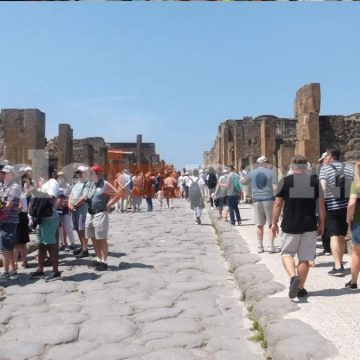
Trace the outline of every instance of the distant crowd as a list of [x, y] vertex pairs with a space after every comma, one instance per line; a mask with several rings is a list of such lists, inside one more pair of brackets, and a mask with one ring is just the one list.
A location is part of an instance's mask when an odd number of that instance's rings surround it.
[[[121, 213], [142, 211], [143, 199], [146, 204], [145, 210], [152, 213], [155, 199], [158, 209], [174, 209], [174, 198], [182, 198], [188, 201], [193, 213], [195, 223], [200, 225], [202, 213], [207, 202], [211, 211], [217, 209], [219, 220], [229, 221], [232, 226], [242, 225], [239, 203], [253, 203], [258, 253], [265, 253], [264, 233], [267, 226], [269, 234], [268, 253], [281, 253], [283, 265], [290, 278], [289, 298], [301, 298], [308, 295], [304, 285], [310, 268], [314, 263], [317, 240], [321, 238], [323, 249], [322, 255], [333, 255], [334, 265], [329, 274], [333, 276], [346, 276], [343, 262], [348, 228], [352, 233], [352, 253], [351, 280], [344, 285], [347, 289], [356, 290], [360, 265], [360, 168], [360, 162], [350, 165], [341, 161], [341, 151], [336, 148], [330, 148], [322, 155], [317, 164], [310, 164], [304, 156], [296, 156], [292, 159], [288, 174], [279, 181], [277, 172], [265, 156], [258, 157], [256, 164], [237, 172], [232, 165], [219, 169], [209, 168], [177, 171], [171, 169], [155, 174], [151, 172], [144, 173], [140, 171], [133, 174], [125, 169], [116, 175], [113, 182], [106, 181], [101, 166], [79, 166], [75, 172], [72, 180], [69, 184], [64, 173], [60, 172], [46, 181], [42, 178], [34, 181], [31, 167], [17, 169], [10, 164], [0, 166], [0, 243], [2, 251], [4, 270], [0, 279], [16, 279], [19, 266], [28, 267], [26, 245], [29, 241], [29, 233], [34, 230], [38, 244], [38, 268], [29, 275], [33, 278], [45, 277], [44, 267], [51, 264], [53, 272], [45, 278], [49, 281], [61, 278], [59, 267], [59, 251], [68, 251], [78, 258], [89, 258], [88, 240], [91, 239], [96, 259], [92, 264], [97, 271], [107, 271], [109, 214], [114, 211]], [[281, 229], [281, 244], [280, 249], [273, 244], [279, 233], [279, 220]], [[73, 231], [78, 234], [78, 245]]]

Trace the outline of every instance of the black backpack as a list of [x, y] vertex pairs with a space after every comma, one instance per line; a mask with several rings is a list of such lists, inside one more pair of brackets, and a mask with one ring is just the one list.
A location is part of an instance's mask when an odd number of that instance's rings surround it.
[[215, 188], [217, 184], [217, 178], [215, 174], [214, 173], [210, 173], [206, 184], [210, 189]]
[[36, 225], [41, 224], [43, 218], [52, 216], [53, 212], [53, 208], [52, 201], [51, 197], [46, 193], [38, 191], [36, 191], [32, 196], [30, 203], [31, 204], [29, 208], [29, 214], [32, 218], [33, 222], [33, 227], [36, 227]]
[[342, 200], [349, 199], [350, 195], [350, 186], [348, 186], [348, 181], [347, 181], [344, 169], [345, 169], [344, 163], [339, 171], [334, 165], [330, 164], [330, 166], [334, 169], [335, 173], [335, 187], [332, 191], [336, 199]]

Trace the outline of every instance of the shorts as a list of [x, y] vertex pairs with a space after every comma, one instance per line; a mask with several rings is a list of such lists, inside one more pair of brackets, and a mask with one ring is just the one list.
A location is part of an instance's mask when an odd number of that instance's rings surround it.
[[56, 244], [58, 239], [58, 230], [60, 222], [59, 216], [53, 216], [49, 217], [45, 217], [41, 219], [41, 224], [37, 225], [36, 230], [37, 241], [39, 244], [50, 245]]
[[92, 215], [88, 213], [86, 217], [85, 234], [86, 238], [105, 239], [107, 239], [108, 235], [109, 225], [109, 216], [108, 212], [99, 212], [99, 213]]
[[75, 211], [72, 216], [73, 223], [73, 227], [75, 231], [83, 231], [85, 230], [86, 218], [86, 213], [79, 213]]
[[228, 198], [226, 195], [225, 197], [221, 197], [217, 199], [218, 201], [218, 207], [222, 208], [227, 207], [228, 207]]
[[327, 236], [331, 237], [332, 236], [346, 236], [348, 231], [348, 225], [346, 221], [347, 211], [346, 207], [343, 209], [335, 210], [331, 210], [327, 212], [326, 217], [326, 225], [325, 223], [326, 232]]
[[3, 223], [0, 227], [0, 243], [2, 250], [9, 251], [13, 251], [16, 245], [16, 238], [17, 224], [13, 223]]
[[255, 224], [258, 226], [264, 226], [267, 222], [269, 226], [272, 224], [272, 214], [274, 201], [272, 200], [268, 200], [270, 201], [262, 201], [254, 202], [253, 204], [255, 219]]
[[353, 223], [352, 228], [352, 244], [356, 246], [360, 246], [360, 224], [358, 223]]
[[315, 256], [316, 249], [317, 233], [314, 231], [310, 232], [306, 232], [301, 234], [296, 234], [282, 233], [281, 240], [281, 256], [290, 256], [294, 257], [296, 254], [300, 261], [310, 261], [314, 260]]

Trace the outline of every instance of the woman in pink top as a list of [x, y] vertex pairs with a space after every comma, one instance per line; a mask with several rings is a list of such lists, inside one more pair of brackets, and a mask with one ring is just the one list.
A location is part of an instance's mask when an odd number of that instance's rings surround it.
[[173, 200], [175, 196], [175, 188], [177, 184], [177, 181], [175, 177], [173, 177], [171, 172], [169, 172], [164, 180], [164, 184], [163, 188], [164, 194], [164, 199], [165, 197], [167, 203], [167, 207], [173, 209]]

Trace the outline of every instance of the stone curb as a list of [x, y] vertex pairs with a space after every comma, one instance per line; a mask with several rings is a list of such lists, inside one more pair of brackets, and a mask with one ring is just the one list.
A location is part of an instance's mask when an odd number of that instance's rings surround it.
[[245, 241], [233, 228], [229, 223], [219, 221], [216, 215], [209, 210], [209, 216], [217, 234], [218, 241], [230, 266], [230, 271], [234, 273], [234, 278], [242, 294], [242, 299], [247, 304], [253, 318], [260, 324], [264, 331], [267, 344], [267, 357], [276, 360], [289, 360], [328, 359], [336, 356], [337, 351], [334, 345], [309, 325], [299, 320], [284, 319], [285, 315], [300, 309], [296, 304], [283, 297], [269, 297], [284, 290], [285, 286], [273, 280], [273, 275], [264, 264], [257, 264], [262, 259], [257, 255], [251, 254]]

